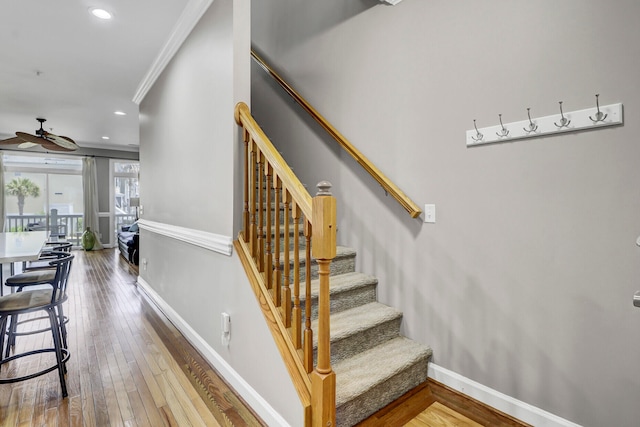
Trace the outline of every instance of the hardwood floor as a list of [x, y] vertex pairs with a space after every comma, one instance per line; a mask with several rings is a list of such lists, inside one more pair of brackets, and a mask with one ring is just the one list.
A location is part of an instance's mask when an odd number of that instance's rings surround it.
[[[69, 300], [64, 307], [69, 317], [69, 348], [72, 356], [68, 364], [67, 384], [69, 397], [62, 400], [57, 371], [26, 381], [0, 386], [0, 420], [2, 426], [192, 426], [263, 425], [247, 407], [186, 342], [176, 330], [149, 305], [135, 284], [136, 274], [114, 249], [92, 252], [74, 251], [75, 257], [70, 277]], [[0, 374], [4, 378], [54, 364], [51, 355], [38, 355], [10, 363]], [[16, 351], [47, 345], [52, 341], [49, 333], [17, 337]], [[35, 323], [27, 327], [34, 328], [39, 326]], [[188, 355], [190, 363], [184, 363]]]
[[525, 423], [458, 392], [432, 379], [428, 379], [425, 383], [415, 388], [397, 400], [360, 423], [355, 427], [372, 427], [376, 426], [395, 427], [475, 427], [479, 426], [492, 427], [532, 427]]
[[[116, 249], [91, 252], [74, 251], [75, 258], [70, 277], [69, 299], [64, 308], [69, 317], [69, 346], [71, 358], [68, 364], [67, 384], [69, 397], [62, 400], [57, 371], [23, 382], [0, 386], [0, 426], [148, 426], [152, 427], [171, 426], [261, 426], [265, 425], [217, 374], [156, 307], [148, 302], [135, 284], [137, 270], [118, 255]], [[474, 427], [478, 425], [500, 427], [527, 425], [456, 392], [437, 382], [430, 380], [357, 425], [361, 427], [383, 426], [436, 427], [459, 426]], [[54, 364], [52, 355], [39, 355], [13, 362], [0, 373], [0, 378], [15, 376]], [[39, 334], [17, 338], [16, 351], [51, 345], [50, 334]], [[36, 330], [43, 326], [35, 322], [28, 327]]]

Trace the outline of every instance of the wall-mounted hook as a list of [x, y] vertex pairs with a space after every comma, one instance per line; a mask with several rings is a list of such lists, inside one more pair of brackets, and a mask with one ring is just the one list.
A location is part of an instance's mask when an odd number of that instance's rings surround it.
[[499, 114], [499, 119], [501, 127], [501, 128], [500, 132], [496, 132], [496, 135], [500, 137], [505, 137], [509, 135], [509, 130], [505, 128], [502, 122], [502, 114]]
[[523, 128], [523, 129], [527, 134], [533, 132], [534, 132], [538, 129], [538, 125], [533, 122], [530, 115], [530, 108], [527, 108], [527, 113], [529, 121], [528, 130], [527, 128]]
[[554, 122], [555, 126], [559, 127], [557, 128], [567, 127], [572, 122], [564, 116], [562, 107], [563, 101], [559, 101], [561, 116], [560, 124], [559, 124], [556, 122]]
[[474, 126], [476, 133], [476, 137], [471, 137], [474, 141], [478, 142], [482, 140], [484, 137], [484, 135], [478, 131], [478, 129], [476, 125], [476, 121], [474, 118], [473, 123], [474, 121]]
[[596, 112], [595, 118], [589, 116], [589, 119], [593, 121], [595, 125], [595, 123], [604, 121], [608, 115], [601, 112], [599, 106], [599, 94], [596, 94], [597, 114]]

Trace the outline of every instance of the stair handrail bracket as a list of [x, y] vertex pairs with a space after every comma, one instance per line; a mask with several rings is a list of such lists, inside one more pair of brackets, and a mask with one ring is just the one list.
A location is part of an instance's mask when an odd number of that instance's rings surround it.
[[[312, 197], [253, 118], [247, 105], [241, 102], [236, 105], [234, 113], [236, 123], [243, 129], [244, 153], [244, 201], [242, 229], [234, 245], [280, 352], [302, 403], [306, 427], [332, 427], [336, 425], [336, 376], [331, 366], [330, 349], [330, 324], [329, 279], [331, 263], [336, 256], [336, 200], [331, 193], [331, 184], [325, 181], [318, 184], [319, 192]], [[311, 284], [312, 264], [316, 264], [319, 283], [317, 330], [312, 329]], [[314, 367], [313, 333], [317, 333], [317, 356]]]

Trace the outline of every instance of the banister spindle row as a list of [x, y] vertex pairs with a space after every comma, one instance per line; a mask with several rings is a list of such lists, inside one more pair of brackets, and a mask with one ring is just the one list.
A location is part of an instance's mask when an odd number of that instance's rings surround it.
[[[335, 377], [330, 364], [329, 317], [329, 266], [335, 256], [335, 200], [330, 192], [330, 184], [324, 182], [318, 185], [320, 191], [316, 197], [312, 198], [250, 116], [247, 105], [239, 104], [236, 110], [236, 121], [244, 128], [245, 173], [243, 215], [242, 251], [251, 259], [251, 267], [248, 271], [260, 284], [261, 294], [269, 299], [269, 311], [279, 318], [278, 335], [284, 337], [290, 347], [283, 353], [295, 358], [298, 375], [307, 376], [302, 380], [309, 398], [303, 398], [306, 407], [311, 407], [311, 420], [306, 420], [313, 426], [335, 426]], [[320, 286], [318, 302], [318, 331], [312, 330], [311, 263], [317, 263]], [[313, 346], [314, 334], [318, 334], [317, 363], [314, 368]], [[304, 294], [304, 307], [300, 306]], [[304, 262], [304, 273], [301, 267]]]
[[[266, 196], [265, 201], [266, 226], [265, 233], [265, 263], [266, 283], [268, 289], [273, 289], [273, 268], [272, 245], [272, 221], [271, 217], [272, 213], [272, 191], [271, 193], [272, 166], [267, 163], [264, 171], [266, 180], [265, 187]], [[277, 235], [276, 239], [280, 237]]]
[[274, 287], [273, 285], [274, 302], [276, 306], [281, 306], [281, 278], [280, 255], [281, 248], [280, 241], [280, 205], [282, 186], [280, 178], [276, 175], [273, 183], [275, 196], [274, 197], [275, 200], [274, 205], [274, 219], [275, 229], [274, 231], [275, 241], [273, 272]]

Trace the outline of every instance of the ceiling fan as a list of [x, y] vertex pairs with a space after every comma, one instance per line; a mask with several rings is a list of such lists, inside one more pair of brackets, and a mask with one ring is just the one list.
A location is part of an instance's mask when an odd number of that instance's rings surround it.
[[71, 138], [64, 136], [59, 136], [43, 130], [43, 123], [47, 120], [43, 118], [35, 118], [40, 124], [40, 129], [35, 130], [35, 135], [22, 132], [16, 132], [16, 137], [0, 140], [0, 145], [13, 145], [18, 144], [18, 148], [26, 149], [39, 145], [47, 150], [56, 151], [73, 151], [78, 149], [79, 147]]

